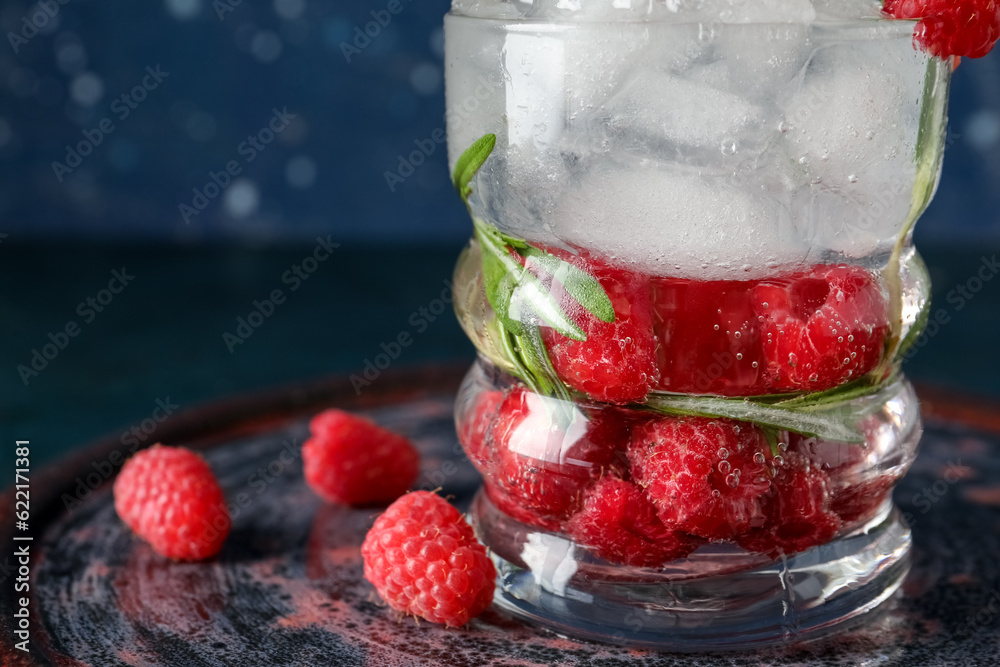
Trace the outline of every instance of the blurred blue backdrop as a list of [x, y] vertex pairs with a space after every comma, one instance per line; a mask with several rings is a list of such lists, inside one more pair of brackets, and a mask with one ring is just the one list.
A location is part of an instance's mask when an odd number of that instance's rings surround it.
[[[388, 4], [386, 0], [331, 2], [327, 0], [156, 0], [149, 5], [118, 0], [43, 0], [42, 4], [5, 2], [0, 16], [7, 43], [0, 48], [0, 231], [17, 237], [187, 241], [211, 240], [286, 241], [312, 239], [320, 230], [346, 242], [451, 242], [469, 236], [468, 220], [448, 186], [445, 152], [440, 144], [412, 176], [390, 188], [384, 174], [444, 125], [442, 16], [448, 9], [448, 0], [401, 1], [401, 9], [365, 48], [345, 54], [341, 45]], [[1000, 237], [1000, 53], [961, 67], [956, 74], [951, 114], [952, 136], [940, 193], [918, 229], [918, 241], [977, 242]], [[275, 109], [296, 116], [267, 144], [246, 141], [267, 126]], [[235, 160], [240, 169], [236, 178], [224, 173], [228, 162]], [[218, 190], [212, 186], [211, 173], [225, 185]], [[191, 206], [186, 223], [180, 204]]]

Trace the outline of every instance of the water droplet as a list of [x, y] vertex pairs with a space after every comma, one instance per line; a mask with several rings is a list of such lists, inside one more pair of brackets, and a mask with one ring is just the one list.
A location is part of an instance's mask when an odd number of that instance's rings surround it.
[[847, 366], [850, 362], [850, 358], [845, 358], [843, 361], [843, 365]]
[[851, 174], [848, 178], [849, 182], [853, 184], [858, 182], [858, 178], [855, 174]]
[[784, 462], [784, 458], [780, 455], [776, 455], [772, 460], [773, 464], [776, 466], [782, 466]]
[[720, 325], [716, 324], [715, 326], [714, 324], [714, 330], [718, 331], [720, 329]]
[[867, 140], [873, 140], [875, 136], [875, 132], [872, 130], [868, 130], [865, 135]]
[[740, 331], [736, 331], [735, 333], [734, 331], [734, 337], [738, 339], [741, 338], [741, 333]]
[[818, 381], [819, 377], [818, 373], [812, 373], [809, 377], [809, 382], [814, 382]]
[[843, 336], [839, 336], [838, 338], [838, 342], [841, 343], [845, 342], [844, 341], [844, 337]]
[[741, 353], [737, 353], [736, 355], [736, 359], [738, 360], [742, 360], [743, 358], [743, 354]]
[[721, 152], [725, 155], [730, 156], [736, 154], [738, 150], [737, 142], [730, 140], [724, 140], [721, 145]]
[[721, 496], [721, 492], [717, 489], [713, 489], [712, 493], [713, 497], [718, 498]]
[[769, 306], [768, 302], [763, 302], [762, 304], [763, 308], [768, 308]]
[[797, 365], [797, 355], [794, 353], [789, 353], [788, 357], [788, 361], [789, 365], [793, 367]]
[[755, 463], [762, 466], [765, 462], [765, 455], [761, 452], [756, 452], [753, 458]]
[[735, 474], [729, 474], [726, 478], [726, 484], [731, 488], [737, 488], [739, 485], [739, 476]]
[[856, 358], [857, 354], [856, 352], [852, 352], [851, 355], [851, 359], [852, 359]]
[[731, 464], [727, 460], [723, 460], [717, 466], [718, 470], [721, 474], [726, 475], [731, 471]]
[[784, 452], [787, 450], [788, 446], [789, 445], [785, 442], [779, 442], [777, 447], [779, 451]]
[[853, 334], [848, 336], [848, 341], [851, 342], [853, 342], [854, 338]]
[[779, 122], [778, 126], [778, 130], [783, 133], [785, 133], [789, 131], [790, 127], [788, 123], [783, 120]]
[[752, 363], [752, 368], [758, 368], [759, 363], [755, 361], [753, 362]]
[[729, 455], [729, 451], [724, 446], [717, 451], [717, 454], [718, 458], [723, 459], [727, 459]]

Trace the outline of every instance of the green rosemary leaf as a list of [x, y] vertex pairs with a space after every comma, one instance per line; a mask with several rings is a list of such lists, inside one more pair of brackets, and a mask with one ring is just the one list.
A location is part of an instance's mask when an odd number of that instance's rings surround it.
[[471, 181], [493, 151], [496, 143], [496, 134], [486, 134], [471, 145], [457, 160], [453, 173], [453, 184], [463, 200], [467, 200], [471, 192]]

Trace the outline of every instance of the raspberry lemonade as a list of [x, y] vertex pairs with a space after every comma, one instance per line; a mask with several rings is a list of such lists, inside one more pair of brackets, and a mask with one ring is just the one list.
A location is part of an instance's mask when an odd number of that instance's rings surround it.
[[496, 603], [516, 615], [563, 633], [621, 643], [685, 650], [746, 647], [819, 636], [878, 607], [897, 589], [907, 570], [911, 535], [892, 505], [891, 489], [912, 462], [922, 428], [916, 398], [898, 363], [926, 319], [930, 283], [910, 240], [913, 225], [933, 196], [942, 155], [949, 81], [959, 56], [982, 56], [1000, 33], [1000, 11], [993, 2], [878, 2], [855, 0], [455, 0], [446, 21], [448, 140], [454, 183], [472, 215], [475, 236], [456, 265], [456, 314], [481, 354], [460, 391], [456, 413], [460, 441], [485, 480], [469, 517], [498, 567]]

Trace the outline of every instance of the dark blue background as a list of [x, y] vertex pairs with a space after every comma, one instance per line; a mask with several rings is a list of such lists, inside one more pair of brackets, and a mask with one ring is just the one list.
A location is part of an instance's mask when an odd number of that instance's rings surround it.
[[[464, 238], [470, 229], [459, 202], [449, 193], [444, 149], [440, 146], [414, 174], [390, 190], [384, 175], [443, 123], [442, 15], [449, 9], [446, 0], [401, 0], [402, 9], [361, 52], [346, 60], [341, 46], [389, 0], [334, 2], [319, 0], [243, 1], [228, 11], [220, 10], [233, 0], [169, 0], [151, 3], [69, 0], [41, 32], [14, 51], [7, 38], [0, 46], [0, 211], [4, 233], [43, 238], [87, 237], [192, 241], [201, 239], [282, 240], [310, 239], [319, 231], [332, 232], [341, 240], [433, 242]], [[952, 111], [952, 134], [942, 186], [934, 204], [918, 228], [918, 240], [940, 242], [996, 241], [1000, 232], [1000, 55], [962, 65], [955, 77]], [[265, 125], [274, 107], [295, 113], [299, 118], [245, 169], [238, 187], [232, 186], [187, 225], [177, 208], [230, 159], [239, 159], [238, 144]], [[116, 129], [60, 184], [51, 166], [107, 116]], [[159, 65], [170, 74], [123, 122], [116, 119], [110, 104], [141, 81], [146, 67]], [[0, 10], [4, 33], [21, 31], [23, 17], [36, 13], [37, 6], [14, 1]]]

